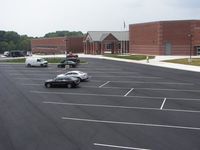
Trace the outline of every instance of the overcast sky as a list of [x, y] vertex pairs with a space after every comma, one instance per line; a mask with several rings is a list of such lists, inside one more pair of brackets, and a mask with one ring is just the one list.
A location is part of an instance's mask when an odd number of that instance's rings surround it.
[[123, 28], [124, 20], [128, 30], [128, 25], [130, 24], [154, 21], [167, 20], [179, 20], [196, 19], [200, 19], [200, 0], [0, 0], [1, 7], [0, 10], [0, 30], [11, 31], [15, 31], [22, 35], [22, 34], [26, 34], [29, 36], [44, 36], [46, 33], [64, 30], [75, 31], [82, 31], [84, 34], [88, 31], [95, 31], [122, 30]]

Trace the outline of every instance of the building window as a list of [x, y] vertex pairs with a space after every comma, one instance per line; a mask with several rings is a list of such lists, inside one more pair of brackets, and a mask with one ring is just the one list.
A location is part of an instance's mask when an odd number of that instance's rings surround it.
[[106, 50], [110, 50], [113, 49], [113, 44], [107, 44], [106, 48], [108, 49]]

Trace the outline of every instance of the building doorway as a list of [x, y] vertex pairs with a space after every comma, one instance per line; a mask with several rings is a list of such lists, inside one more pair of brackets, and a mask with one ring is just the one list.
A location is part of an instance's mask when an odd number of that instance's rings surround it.
[[167, 42], [166, 44], [165, 42], [165, 55], [171, 55], [172, 47], [171, 43]]
[[197, 47], [197, 55], [200, 56], [200, 47]]

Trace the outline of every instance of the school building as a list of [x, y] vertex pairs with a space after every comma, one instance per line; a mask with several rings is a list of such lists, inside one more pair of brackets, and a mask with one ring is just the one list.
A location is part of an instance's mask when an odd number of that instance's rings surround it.
[[119, 54], [129, 53], [129, 32], [127, 31], [89, 31], [85, 37], [83, 41], [84, 53], [87, 54], [102, 54], [106, 53]]
[[66, 52], [79, 53], [83, 53], [83, 37], [54, 37], [52, 38], [42, 38], [32, 39], [31, 42], [32, 53], [52, 54], [64, 54]]
[[162, 21], [145, 23], [133, 24], [129, 25], [129, 37], [130, 43], [129, 47], [129, 52], [133, 54], [137, 54], [158, 55], [200, 55], [200, 20], [182, 20], [178, 21]]

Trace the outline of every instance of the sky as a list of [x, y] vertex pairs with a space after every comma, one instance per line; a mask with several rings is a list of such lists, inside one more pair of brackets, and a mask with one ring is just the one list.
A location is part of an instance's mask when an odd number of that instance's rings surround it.
[[51, 32], [67, 30], [70, 31], [82, 31], [83, 33], [87, 33], [87, 31], [120, 31], [124, 30], [124, 21], [126, 26], [126, 30], [128, 30], [129, 24], [157, 21], [168, 20], [185, 20], [200, 19], [200, 0], [0, 0], [1, 7], [0, 10], [0, 30], [9, 31], [14, 31], [21, 35], [26, 35], [35, 37], [39, 37], [43, 36], [47, 33]]

